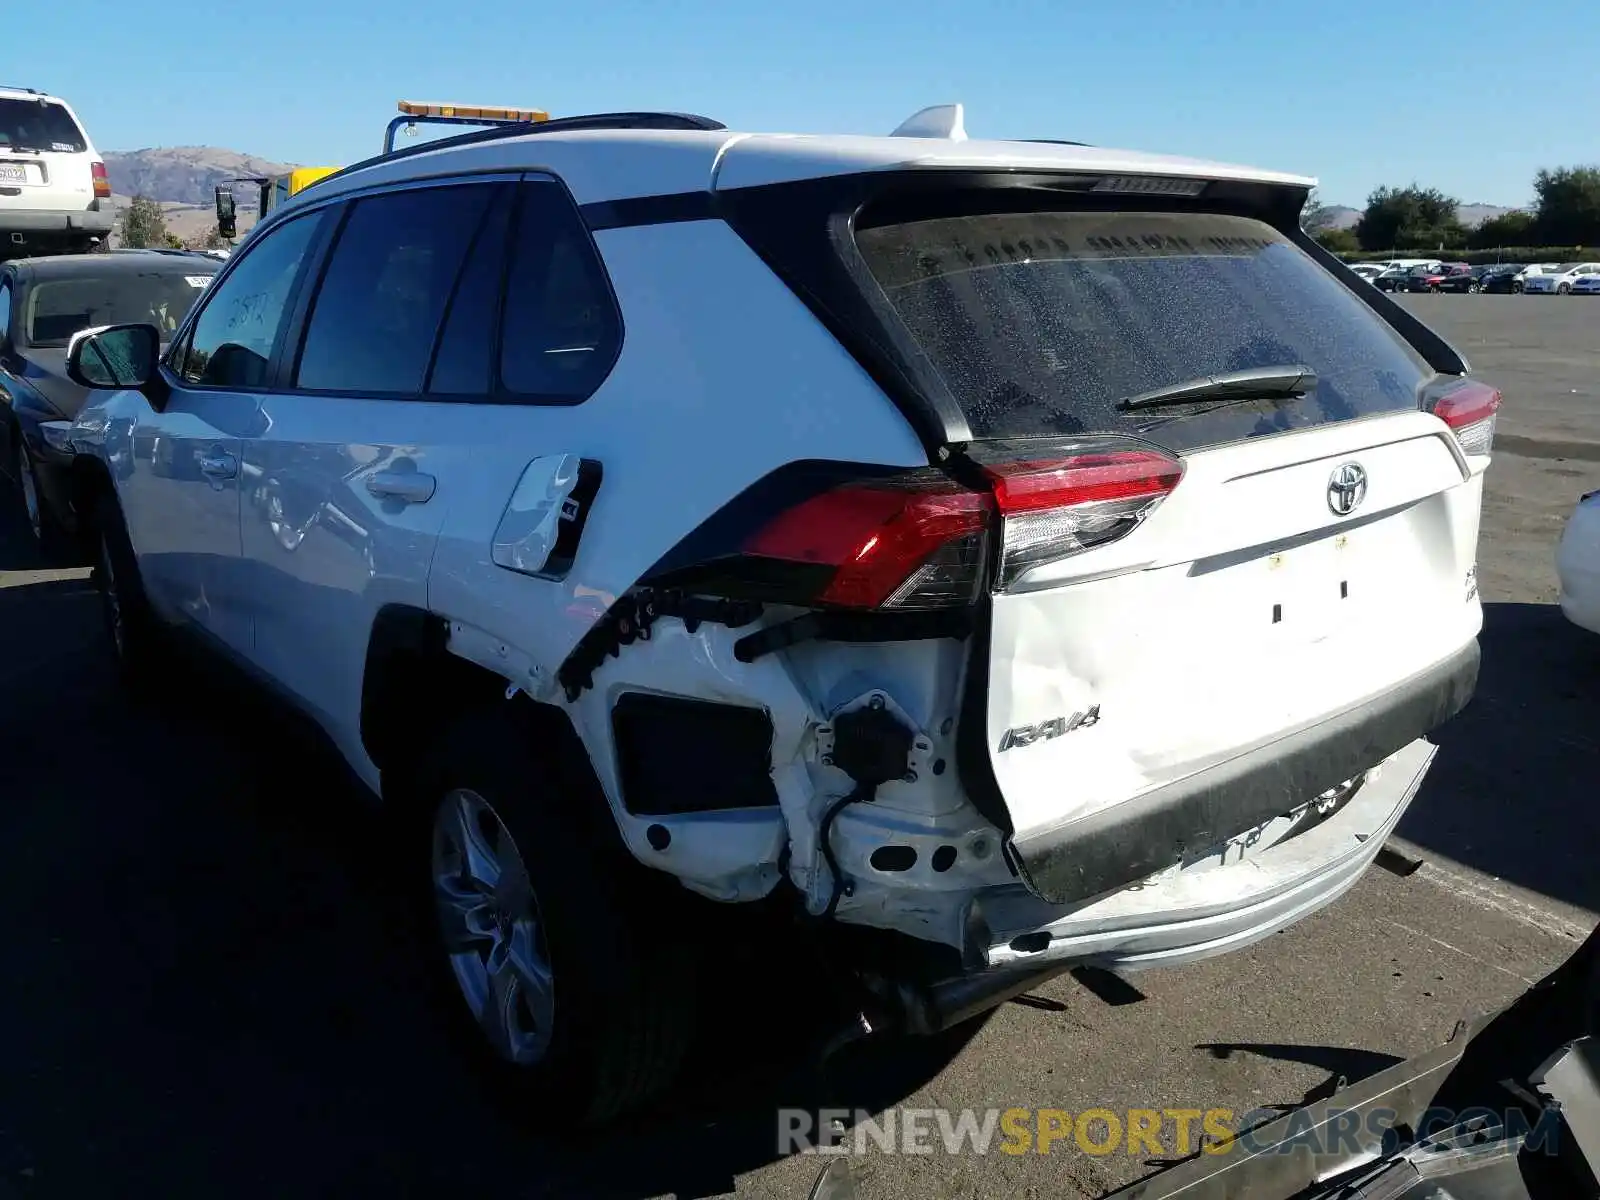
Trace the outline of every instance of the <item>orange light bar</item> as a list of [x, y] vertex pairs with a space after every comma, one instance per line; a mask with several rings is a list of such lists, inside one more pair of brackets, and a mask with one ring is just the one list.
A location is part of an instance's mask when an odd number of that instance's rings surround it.
[[399, 101], [398, 109], [401, 114], [419, 117], [429, 116], [494, 121], [544, 122], [549, 120], [549, 113], [543, 110], [404, 101]]

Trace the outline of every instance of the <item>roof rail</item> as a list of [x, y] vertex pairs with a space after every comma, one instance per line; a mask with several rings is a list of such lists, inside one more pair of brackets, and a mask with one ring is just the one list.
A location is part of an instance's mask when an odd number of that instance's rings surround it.
[[698, 131], [714, 131], [726, 129], [726, 125], [709, 118], [693, 114], [658, 112], [622, 112], [555, 118], [542, 122], [519, 122], [478, 129], [383, 153], [349, 165], [317, 182], [342, 178], [375, 164], [448, 148], [456, 148], [506, 138], [537, 135], [541, 133], [598, 129], [644, 129]]
[[445, 143], [453, 145], [469, 144], [481, 140], [491, 140], [496, 136], [522, 136], [550, 131], [598, 129], [718, 130], [727, 128], [722, 123], [694, 114], [641, 111], [583, 115], [534, 121], [507, 121], [450, 138], [442, 138], [400, 151], [393, 150], [394, 134], [402, 127], [415, 123], [472, 124], [480, 119], [455, 117], [445, 118], [403, 114], [391, 121], [385, 136], [385, 155], [391, 156], [440, 146]]
[[1074, 146], [1088, 146], [1089, 143], [1064, 139], [1048, 138], [1031, 138], [1022, 140], [1029, 143], [1046, 144], [1054, 144]]
[[0, 90], [16, 91], [23, 92], [36, 96], [43, 95], [39, 90], [31, 87], [25, 87], [16, 85], [0, 84]]
[[523, 132], [534, 134], [564, 130], [609, 129], [636, 129], [714, 131], [727, 129], [723, 123], [696, 114], [639, 111], [581, 115], [551, 119]]

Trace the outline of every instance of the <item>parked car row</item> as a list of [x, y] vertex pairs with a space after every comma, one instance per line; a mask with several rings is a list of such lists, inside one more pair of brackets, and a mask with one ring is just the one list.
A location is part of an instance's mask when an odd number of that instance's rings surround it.
[[68, 348], [75, 335], [88, 328], [132, 322], [153, 326], [164, 340], [170, 338], [223, 262], [196, 251], [119, 250], [107, 252], [20, 259], [0, 264], [0, 471], [20, 493], [23, 511], [44, 555], [66, 552], [75, 523], [67, 495], [66, 473], [73, 459], [65, 434], [90, 391], [70, 381], [66, 369]]
[[1460, 293], [1600, 294], [1600, 262], [1523, 264], [1511, 263], [1475, 265], [1437, 260], [1397, 259], [1378, 262], [1352, 264], [1351, 270], [1381, 291], [1397, 293], [1455, 292]]

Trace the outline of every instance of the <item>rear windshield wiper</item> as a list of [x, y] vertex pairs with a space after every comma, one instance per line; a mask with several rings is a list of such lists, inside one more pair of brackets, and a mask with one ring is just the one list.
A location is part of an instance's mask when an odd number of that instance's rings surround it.
[[1316, 373], [1309, 366], [1292, 364], [1243, 369], [1195, 378], [1123, 399], [1115, 406], [1122, 411], [1134, 411], [1216, 400], [1270, 399], [1300, 396], [1316, 387]]

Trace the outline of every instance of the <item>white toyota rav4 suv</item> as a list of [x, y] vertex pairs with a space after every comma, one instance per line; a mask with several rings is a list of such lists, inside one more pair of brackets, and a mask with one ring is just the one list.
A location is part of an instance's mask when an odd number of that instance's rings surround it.
[[31, 89], [0, 86], [0, 258], [55, 252], [83, 252], [104, 244], [114, 225], [110, 181], [104, 164], [71, 107], [60, 98]]
[[91, 512], [109, 627], [127, 673], [159, 671], [157, 634], [191, 630], [308, 712], [387, 807], [420, 817], [402, 867], [431, 895], [442, 971], [499, 1067], [597, 1120], [663, 1086], [683, 1058], [695, 979], [691, 936], [720, 902], [786, 906], [874, 1002], [873, 1023], [926, 1032], [983, 1010], [1073, 963], [1129, 968], [1178, 963], [1248, 945], [1324, 906], [1360, 879], [1415, 794], [1435, 752], [1426, 735], [1469, 701], [1478, 668], [1475, 546], [1499, 392], [1469, 379], [1461, 356], [1301, 233], [1297, 217], [1313, 180], [1254, 169], [1066, 144], [966, 140], [949, 112], [927, 111], [887, 137], [740, 135], [702, 117], [623, 113], [464, 134], [349, 167], [269, 216], [232, 257], [159, 362], [155, 330], [120, 326], [82, 334], [69, 351], [74, 378], [103, 390], [75, 422], [77, 503]]

